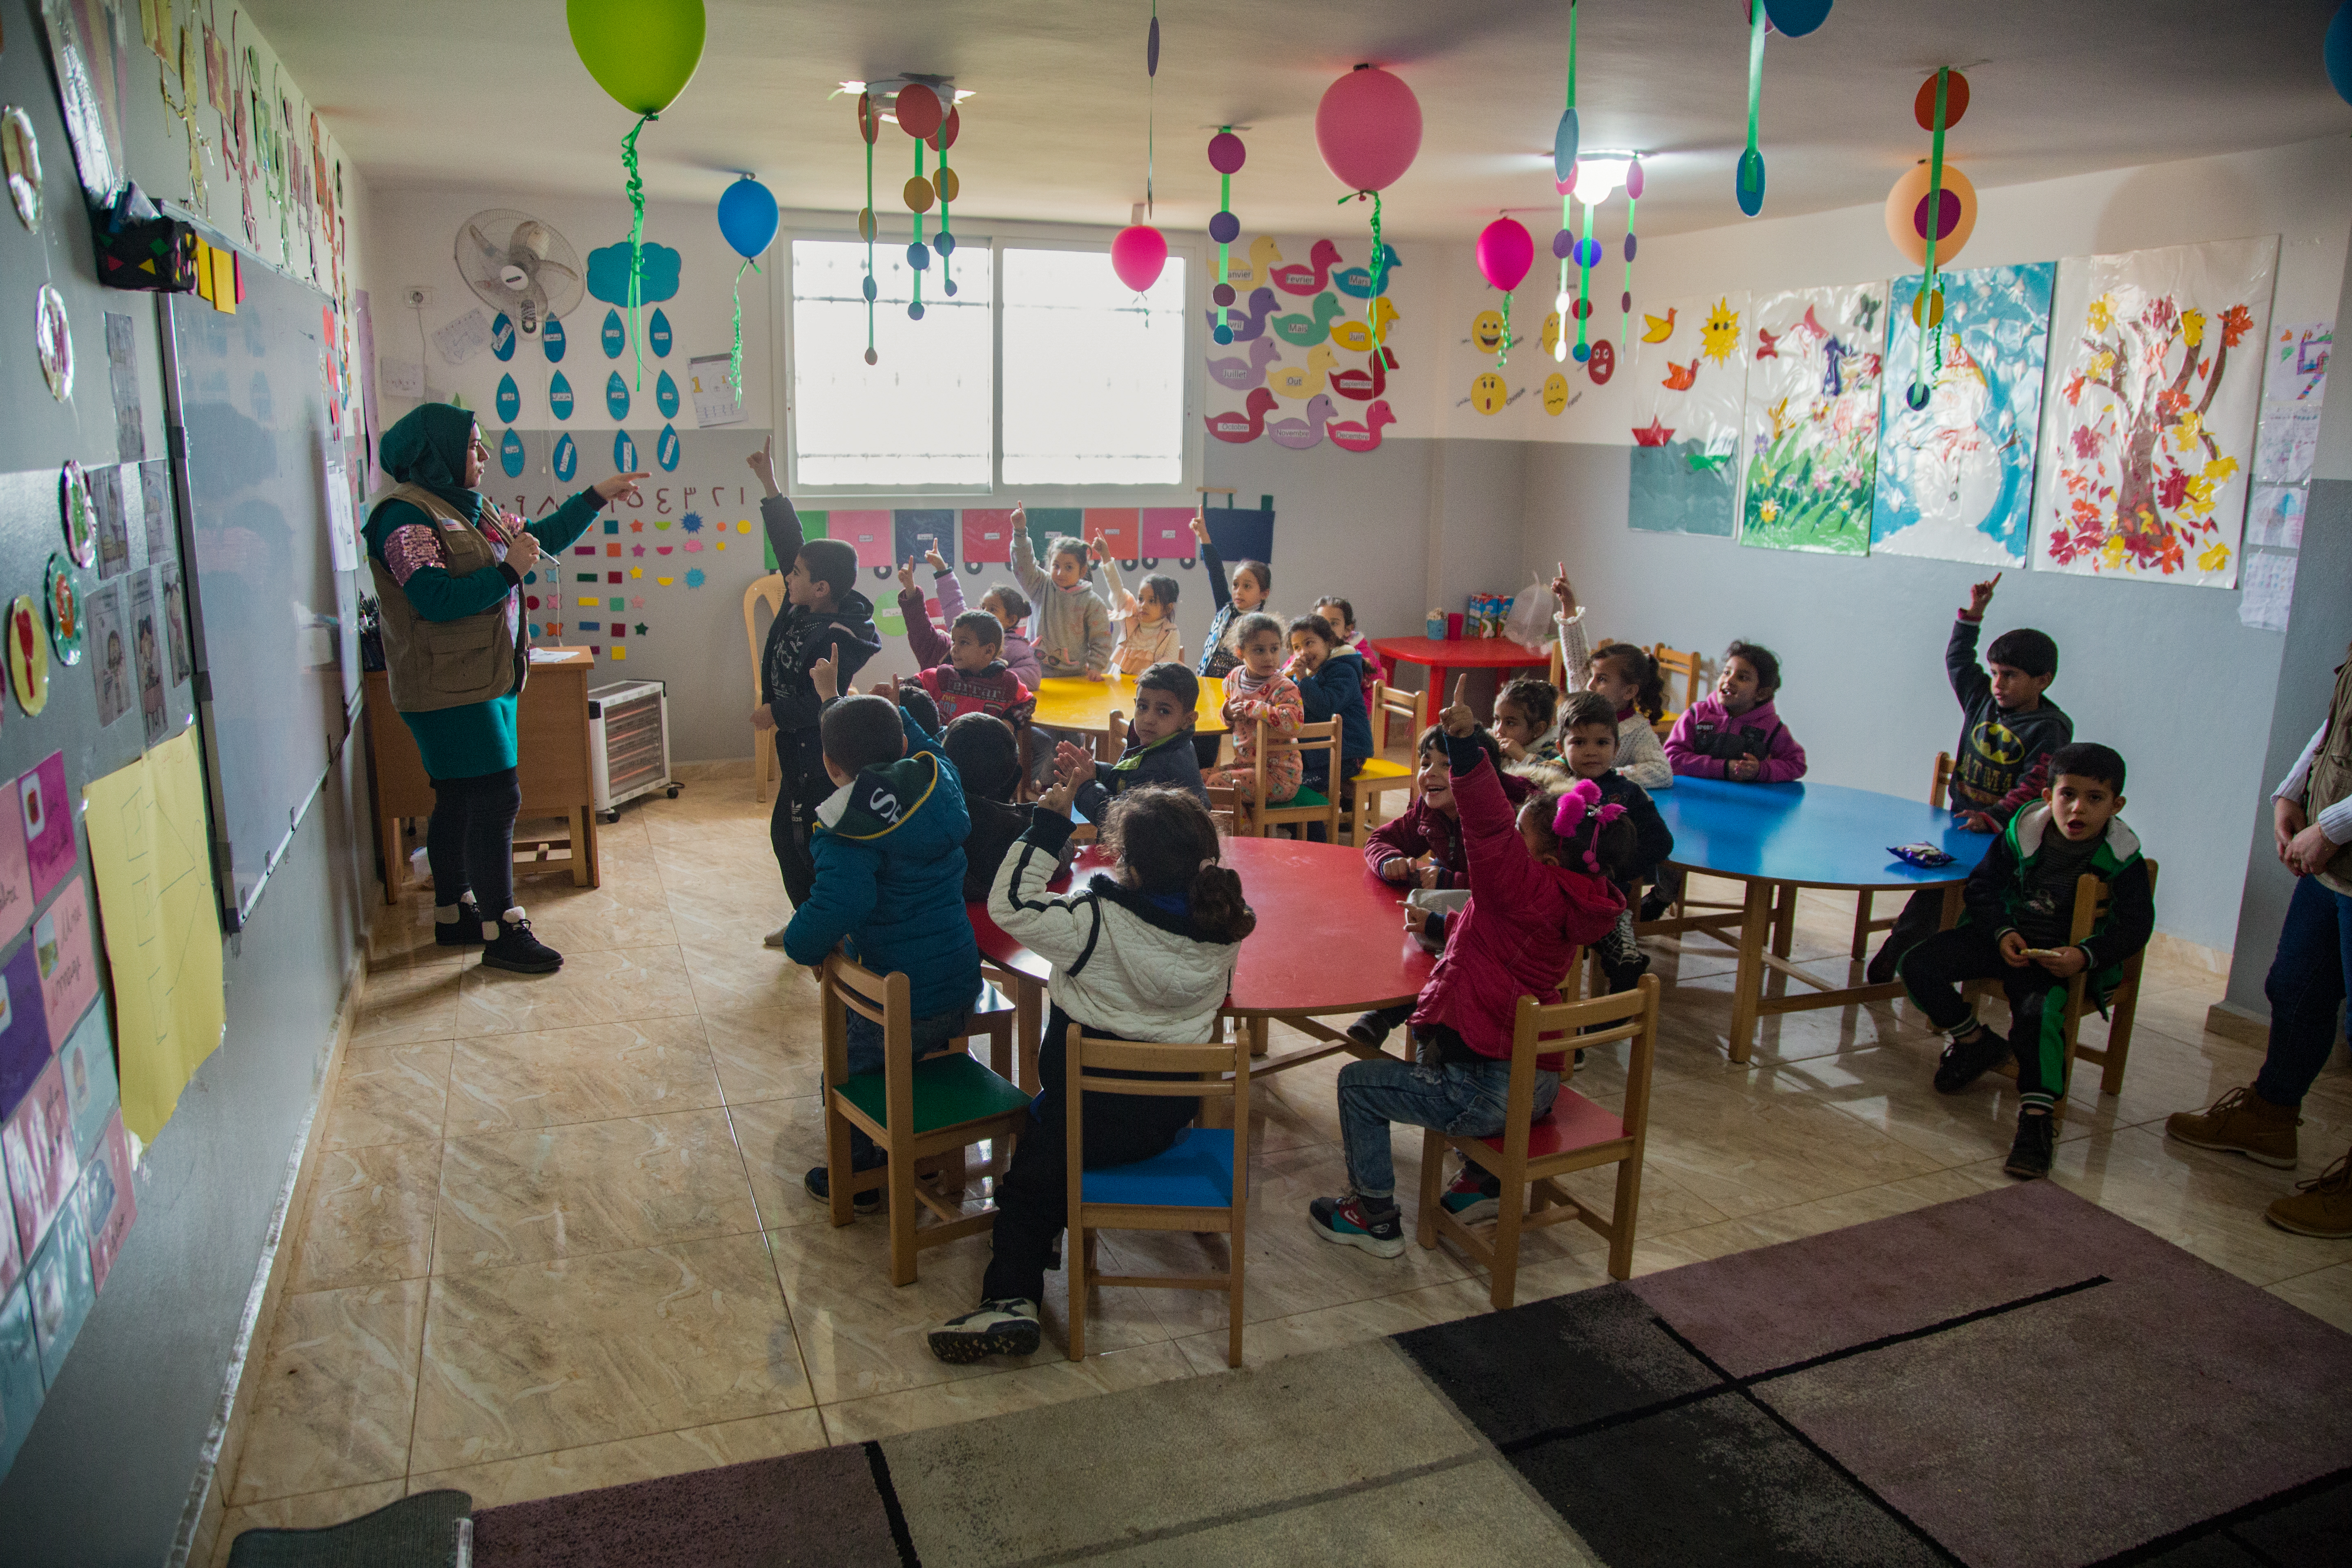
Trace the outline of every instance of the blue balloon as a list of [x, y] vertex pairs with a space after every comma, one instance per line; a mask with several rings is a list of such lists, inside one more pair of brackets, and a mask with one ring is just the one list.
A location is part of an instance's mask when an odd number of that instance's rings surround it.
[[577, 452], [572, 439], [568, 433], [560, 437], [553, 453], [553, 468], [556, 478], [562, 482], [569, 482], [576, 472]]
[[1759, 151], [1751, 148], [1744, 151], [1738, 162], [1736, 182], [1736, 196], [1740, 210], [1750, 217], [1759, 215], [1764, 200], [1766, 175], [1765, 164]]
[[773, 239], [778, 225], [778, 206], [773, 195], [748, 174], [726, 189], [718, 202], [717, 219], [723, 237], [736, 252], [748, 259], [761, 256]]
[[509, 478], [520, 477], [525, 462], [525, 451], [522, 442], [515, 431], [509, 427], [503, 435], [500, 444], [500, 461], [503, 471]]
[[2352, 0], [2340, 6], [2326, 30], [2323, 48], [2323, 59], [2329, 80], [2341, 98], [2352, 102]]
[[1572, 180], [1579, 152], [1580, 134], [1578, 112], [1572, 106], [1564, 110], [1556, 130], [1553, 155], [1556, 183], [1565, 184]]
[[1822, 25], [1832, 7], [1833, 0], [1765, 0], [1766, 15], [1773, 27], [1785, 37], [1794, 38], [1807, 36]]

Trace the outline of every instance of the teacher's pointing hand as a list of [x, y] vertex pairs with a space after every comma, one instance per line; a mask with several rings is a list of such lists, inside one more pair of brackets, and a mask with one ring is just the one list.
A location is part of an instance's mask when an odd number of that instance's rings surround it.
[[593, 488], [600, 501], [608, 502], [618, 497], [625, 496], [632, 506], [641, 506], [643, 502], [637, 488], [638, 482], [649, 476], [649, 470], [623, 474], [617, 474], [597, 482]]

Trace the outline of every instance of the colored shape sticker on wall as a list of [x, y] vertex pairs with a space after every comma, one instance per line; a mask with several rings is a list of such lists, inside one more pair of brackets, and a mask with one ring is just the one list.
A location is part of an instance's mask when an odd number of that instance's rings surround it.
[[501, 376], [495, 395], [495, 405], [499, 417], [502, 420], [511, 422], [520, 415], [520, 390], [510, 373]]
[[568, 420], [572, 412], [574, 401], [572, 390], [565, 375], [559, 371], [552, 377], [548, 393], [551, 411], [559, 420]]
[[674, 471], [678, 465], [681, 451], [679, 439], [673, 426], [666, 424], [657, 438], [656, 459], [663, 471]]
[[680, 408], [680, 398], [677, 385], [668, 372], [665, 371], [658, 375], [656, 391], [657, 408], [665, 418], [674, 418]]
[[517, 337], [513, 323], [502, 310], [496, 316], [492, 324], [492, 342], [494, 356], [500, 362], [511, 361], [516, 350]]
[[563, 358], [567, 344], [567, 339], [561, 319], [551, 316], [543, 321], [541, 334], [542, 345], [547, 360], [551, 363], [559, 362]]
[[602, 347], [609, 359], [618, 359], [626, 346], [625, 333], [616, 310], [608, 309], [601, 331]]
[[577, 463], [577, 451], [572, 437], [567, 433], [560, 437], [553, 452], [553, 468], [556, 479], [568, 484], [575, 475]]
[[522, 473], [525, 462], [525, 450], [519, 435], [509, 427], [502, 437], [499, 448], [500, 461], [503, 472], [509, 478], [519, 477]]
[[630, 401], [628, 386], [615, 370], [609, 374], [605, 393], [608, 413], [615, 420], [625, 418], [629, 410]]
[[657, 356], [666, 357], [672, 349], [672, 334], [670, 325], [665, 312], [657, 308], [653, 311], [648, 326], [648, 342]]
[[633, 440], [625, 431], [619, 431], [615, 433], [614, 447], [614, 463], [616, 473], [631, 473], [636, 471], [637, 453]]
[[690, 589], [701, 587], [707, 580], [704, 573], [698, 568], [689, 569], [686, 575], [686, 585]]

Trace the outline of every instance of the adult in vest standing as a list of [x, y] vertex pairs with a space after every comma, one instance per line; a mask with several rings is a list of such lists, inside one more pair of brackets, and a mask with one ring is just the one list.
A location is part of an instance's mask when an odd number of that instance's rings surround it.
[[471, 411], [430, 402], [415, 408], [383, 433], [379, 460], [396, 484], [372, 501], [364, 532], [381, 612], [388, 681], [394, 704], [414, 736], [436, 795], [425, 843], [436, 895], [436, 940], [442, 946], [483, 946], [485, 965], [540, 974], [561, 968], [562, 956], [533, 937], [525, 911], [512, 901], [512, 832], [520, 810], [516, 710], [530, 668], [520, 593], [525, 573], [572, 544], [607, 500], [634, 491], [644, 472], [616, 475], [584, 489], [534, 523], [500, 510], [476, 489], [489, 455]]
[[[2297, 879], [2263, 989], [2272, 1007], [2267, 1056], [2252, 1086], [2233, 1090], [2203, 1113], [2177, 1113], [2167, 1121], [2169, 1136], [2201, 1147], [2240, 1152], [2265, 1164], [2291, 1170], [2298, 1163], [2296, 1135], [2302, 1101], [2333, 1051], [2339, 1013], [2352, 984], [2352, 647], [2338, 669], [2328, 715], [2273, 795], [2275, 849]], [[2352, 1237], [2352, 1151], [2268, 1206], [2265, 1217], [2283, 1229], [2315, 1237]]]

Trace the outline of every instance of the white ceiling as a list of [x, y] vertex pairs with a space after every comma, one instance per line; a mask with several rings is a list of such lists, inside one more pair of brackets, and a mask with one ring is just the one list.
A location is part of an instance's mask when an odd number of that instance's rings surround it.
[[[1919, 79], [1940, 63], [1966, 68], [1974, 100], [1948, 152], [1983, 187], [2352, 133], [2352, 110], [2328, 88], [2319, 54], [2333, 0], [1843, 0], [1811, 37], [1768, 41], [1762, 113], [1768, 217], [1874, 202], [1928, 144], [1910, 111]], [[640, 139], [649, 195], [714, 201], [731, 170], [755, 170], [786, 208], [853, 210], [863, 203], [864, 163], [851, 100], [827, 100], [837, 82], [909, 71], [948, 73], [974, 92], [952, 160], [964, 183], [958, 217], [1120, 224], [1144, 194], [1147, 0], [712, 0], [703, 65], [676, 105]], [[1248, 124], [1249, 163], [1234, 182], [1234, 206], [1247, 231], [1311, 232], [1361, 223], [1314, 150], [1313, 113], [1323, 87], [1360, 59], [1393, 68], [1419, 94], [1426, 126], [1420, 158], [1385, 199], [1389, 231], [1406, 237], [1467, 237], [1501, 208], [1524, 209], [1540, 237], [1555, 220], [1549, 150], [1562, 100], [1568, 6], [1559, 0], [1352, 0], [1351, 5], [1162, 0], [1156, 193], [1162, 227], [1202, 229], [1217, 200], [1203, 146], [1217, 123]], [[247, 7], [372, 183], [620, 193], [618, 142], [631, 119], [592, 81], [572, 49], [559, 0], [248, 0]], [[1741, 0], [1590, 0], [1582, 6], [1579, 99], [1586, 149], [1640, 148], [1648, 157], [1639, 228], [1653, 235], [1736, 223], [1732, 169], [1745, 138], [1746, 30]], [[907, 217], [896, 194], [911, 172], [912, 142], [886, 123], [874, 180], [885, 222]]]

